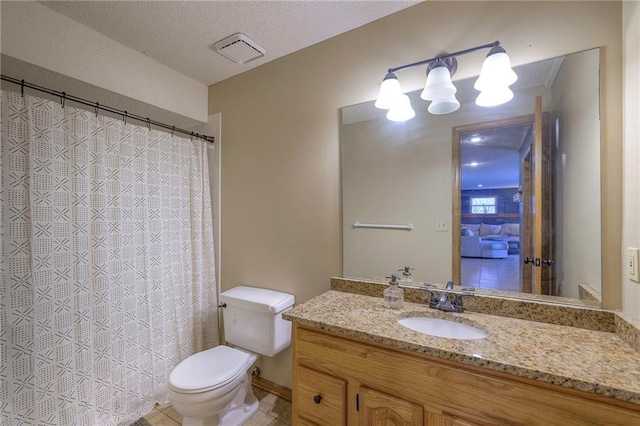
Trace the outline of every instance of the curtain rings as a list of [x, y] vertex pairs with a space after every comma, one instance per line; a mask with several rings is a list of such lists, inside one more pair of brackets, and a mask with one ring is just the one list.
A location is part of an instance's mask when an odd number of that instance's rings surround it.
[[175, 132], [175, 125], [172, 126], [171, 136], [173, 137]]
[[21, 95], [24, 99], [24, 91], [25, 85], [25, 81], [23, 78], [21, 81]]
[[146, 118], [148, 130], [151, 131], [151, 123], [149, 117]]
[[62, 108], [64, 109], [67, 95], [66, 96], [66, 92], [62, 92], [61, 101]]
[[123, 121], [125, 125], [127, 124], [128, 114], [128, 113], [125, 109], [123, 116]]
[[100, 107], [99, 104], [99, 102], [96, 102], [95, 109], [95, 116], [98, 117], [98, 111]]

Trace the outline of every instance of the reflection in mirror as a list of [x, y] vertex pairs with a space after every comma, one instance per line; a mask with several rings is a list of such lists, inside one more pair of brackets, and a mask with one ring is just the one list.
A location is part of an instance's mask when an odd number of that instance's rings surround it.
[[[492, 121], [468, 127], [453, 140], [455, 157], [457, 143], [460, 149], [459, 161], [454, 158], [453, 168], [460, 167], [460, 185], [454, 184], [452, 196], [454, 203], [454, 224], [460, 222], [459, 254], [454, 240], [454, 253], [460, 257], [460, 263], [454, 261], [454, 280], [468, 286], [501, 290], [532, 292], [531, 278], [521, 267], [525, 245], [523, 236], [527, 233], [522, 223], [531, 218], [523, 214], [525, 205], [523, 198], [524, 167], [530, 164], [528, 157], [533, 139], [533, 117], [525, 116], [516, 121], [512, 119]], [[456, 196], [460, 201], [456, 207]]]
[[[506, 104], [491, 108], [478, 107], [475, 102], [474, 78], [455, 81], [461, 106], [455, 113], [437, 116], [427, 113], [428, 103], [419, 99], [419, 91], [408, 93], [417, 117], [404, 123], [389, 122], [371, 102], [343, 108], [341, 130], [343, 201], [343, 276], [350, 278], [361, 278], [381, 281], [406, 266], [413, 268], [413, 282], [443, 283], [452, 279], [465, 286], [513, 292], [509, 295], [544, 294], [597, 304], [601, 290], [599, 67], [599, 49], [595, 49], [513, 68], [520, 78], [513, 86], [515, 98]], [[540, 97], [539, 126], [535, 127], [536, 97]], [[393, 226], [379, 228], [353, 227], [357, 223]], [[545, 212], [544, 217], [537, 219], [536, 212]]]

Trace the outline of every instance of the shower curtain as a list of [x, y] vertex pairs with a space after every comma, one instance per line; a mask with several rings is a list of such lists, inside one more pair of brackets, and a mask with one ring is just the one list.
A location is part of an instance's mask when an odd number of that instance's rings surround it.
[[166, 383], [169, 371], [186, 356], [218, 344], [217, 309], [212, 220], [206, 143], [138, 126], [52, 101], [2, 90], [1, 97], [1, 234], [0, 393], [1, 425], [126, 425], [150, 411], [156, 402], [166, 402]]

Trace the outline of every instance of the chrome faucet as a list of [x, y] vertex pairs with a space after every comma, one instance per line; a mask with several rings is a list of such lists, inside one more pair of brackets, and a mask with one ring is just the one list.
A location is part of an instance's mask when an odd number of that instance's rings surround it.
[[[449, 299], [449, 292], [443, 291], [439, 293], [427, 287], [421, 287], [420, 289], [430, 293], [429, 306], [431, 308], [449, 312], [463, 313], [463, 307], [461, 294], [456, 295], [452, 303]], [[445, 286], [445, 290], [453, 290], [453, 282], [449, 281]]]

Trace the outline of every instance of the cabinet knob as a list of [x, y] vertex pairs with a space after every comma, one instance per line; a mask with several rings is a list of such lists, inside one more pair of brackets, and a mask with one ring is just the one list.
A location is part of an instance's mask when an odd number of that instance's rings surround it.
[[321, 395], [315, 395], [313, 398], [313, 399], [316, 404], [320, 404], [320, 403], [322, 399]]

